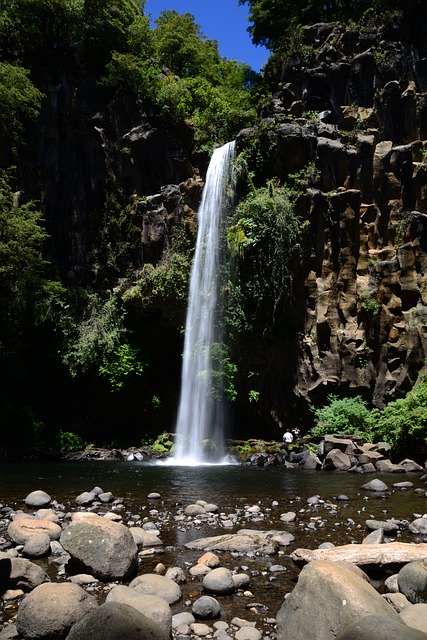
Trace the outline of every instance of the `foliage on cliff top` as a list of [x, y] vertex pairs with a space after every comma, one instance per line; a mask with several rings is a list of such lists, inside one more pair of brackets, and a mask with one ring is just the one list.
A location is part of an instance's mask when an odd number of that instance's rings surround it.
[[328, 0], [324, 2], [317, 0], [239, 0], [239, 4], [248, 4], [250, 9], [249, 19], [251, 23], [249, 30], [254, 44], [263, 44], [273, 51], [277, 50], [290, 31], [296, 24], [309, 25], [321, 22], [342, 21], [358, 21], [368, 16], [376, 14], [383, 16], [393, 11], [400, 11], [405, 15], [420, 18], [423, 13], [425, 17], [425, 0]]

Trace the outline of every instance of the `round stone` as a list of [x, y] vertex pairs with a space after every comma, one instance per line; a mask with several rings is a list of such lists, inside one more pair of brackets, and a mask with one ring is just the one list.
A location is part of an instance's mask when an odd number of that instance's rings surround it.
[[44, 507], [48, 506], [51, 502], [51, 497], [45, 492], [41, 490], [36, 490], [27, 495], [25, 499], [25, 505], [32, 507]]

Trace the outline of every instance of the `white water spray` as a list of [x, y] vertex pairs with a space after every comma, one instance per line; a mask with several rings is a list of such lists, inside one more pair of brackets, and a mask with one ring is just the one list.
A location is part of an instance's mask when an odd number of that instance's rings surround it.
[[220, 278], [221, 244], [220, 240], [222, 222], [230, 202], [230, 189], [234, 191], [232, 167], [235, 143], [231, 142], [214, 151], [208, 169], [200, 207], [198, 214], [198, 230], [195, 254], [192, 268], [186, 324], [180, 400], [176, 428], [176, 448], [172, 464], [194, 465], [206, 462], [212, 456], [206, 450], [206, 445], [214, 445], [216, 459], [220, 459], [224, 451], [224, 429], [223, 406], [215, 378], [218, 373], [214, 368], [215, 350], [219, 349], [222, 336], [218, 327], [217, 318], [218, 307], [221, 307]]

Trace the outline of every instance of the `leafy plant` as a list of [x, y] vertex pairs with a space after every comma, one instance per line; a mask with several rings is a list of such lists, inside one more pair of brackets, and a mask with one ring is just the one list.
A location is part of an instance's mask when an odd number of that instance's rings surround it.
[[100, 365], [99, 370], [100, 374], [108, 379], [111, 390], [114, 392], [120, 391], [124, 386], [126, 382], [131, 376], [138, 377], [142, 376], [144, 368], [144, 364], [141, 360], [138, 350], [132, 347], [127, 342], [117, 347], [105, 363]]
[[86, 443], [82, 437], [76, 433], [60, 430], [57, 437], [57, 441], [58, 447], [61, 452], [70, 452], [79, 451], [85, 449]]
[[341, 398], [332, 394], [328, 396], [328, 404], [319, 408], [310, 405], [310, 410], [314, 413], [317, 423], [315, 427], [310, 431], [311, 435], [317, 436], [336, 433], [346, 435], [360, 435], [368, 441], [372, 441], [372, 434], [378, 417], [377, 410], [369, 410], [366, 403], [361, 396]]
[[226, 316], [228, 325], [239, 331], [274, 324], [278, 310], [283, 313], [284, 305], [291, 297], [295, 269], [301, 254], [300, 233], [300, 222], [294, 211], [285, 189], [272, 181], [265, 187], [255, 189], [238, 205], [228, 228], [228, 246], [232, 262], [229, 281], [226, 289], [227, 295], [227, 303]]
[[360, 299], [361, 297], [361, 308], [370, 315], [377, 316], [381, 313], [381, 303], [379, 302], [375, 293], [369, 290], [366, 290], [361, 293]]
[[427, 444], [427, 380], [424, 375], [418, 384], [404, 397], [391, 402], [381, 411], [378, 417], [375, 428], [375, 435], [378, 440], [382, 439], [386, 441], [396, 450], [404, 450], [407, 445], [411, 442], [413, 447], [420, 446], [425, 447]]

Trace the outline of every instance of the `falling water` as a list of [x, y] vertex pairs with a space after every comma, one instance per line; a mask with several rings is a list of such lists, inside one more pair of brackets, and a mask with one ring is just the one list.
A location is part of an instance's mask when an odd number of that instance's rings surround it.
[[216, 460], [223, 454], [224, 429], [223, 408], [215, 383], [215, 376], [218, 372], [214, 369], [215, 351], [221, 341], [221, 334], [217, 321], [221, 303], [220, 283], [221, 237], [222, 222], [230, 202], [230, 192], [235, 187], [232, 183], [233, 175], [234, 141], [214, 151], [207, 173], [202, 199], [198, 214], [198, 230], [195, 254], [192, 268], [186, 324], [182, 373], [181, 392], [176, 429], [176, 448], [173, 460], [175, 464], [197, 464], [205, 462], [209, 457], [205, 450], [207, 442], [214, 445]]

